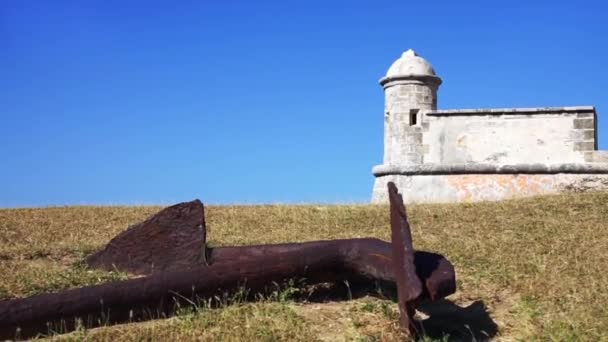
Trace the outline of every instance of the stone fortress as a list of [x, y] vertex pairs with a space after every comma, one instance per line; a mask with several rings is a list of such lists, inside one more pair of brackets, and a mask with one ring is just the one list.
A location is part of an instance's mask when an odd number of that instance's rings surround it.
[[431, 65], [412, 50], [408, 50], [392, 64], [380, 83], [385, 92], [384, 127], [384, 164], [375, 166], [371, 172], [376, 176], [371, 203], [387, 203], [387, 183], [393, 180], [403, 194], [406, 202], [460, 202], [494, 200], [554, 193], [565, 191], [608, 190], [608, 151], [598, 151], [596, 113], [593, 106], [561, 107], [437, 110], [437, 91], [442, 82]]

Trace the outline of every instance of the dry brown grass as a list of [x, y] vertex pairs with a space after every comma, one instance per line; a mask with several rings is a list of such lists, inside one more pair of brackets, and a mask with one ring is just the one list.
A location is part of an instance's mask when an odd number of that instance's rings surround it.
[[[438, 324], [462, 339], [496, 324], [499, 328], [495, 338], [501, 340], [608, 340], [608, 193], [569, 194], [492, 203], [448, 205], [419, 205], [408, 208], [416, 247], [443, 253], [456, 265], [459, 291], [449, 299], [460, 306], [446, 302], [424, 309], [439, 318]], [[186, 339], [209, 340], [342, 340], [383, 341], [398, 340], [395, 304], [389, 300], [366, 297], [350, 301], [326, 303], [311, 303], [283, 300], [277, 297], [254, 303], [238, 302], [220, 309], [202, 309], [197, 313], [186, 313], [170, 319], [81, 331], [63, 337], [78, 340], [167, 340]], [[157, 211], [159, 207], [67, 207], [38, 209], [0, 209], [0, 298], [13, 298], [127, 277], [123, 274], [87, 270], [82, 264], [83, 257], [101, 247], [119, 231]], [[206, 208], [210, 244], [216, 246], [354, 237], [377, 237], [389, 240], [388, 207], [367, 205], [355, 206], [274, 206], [219, 206]], [[442, 337], [429, 330], [429, 339]]]

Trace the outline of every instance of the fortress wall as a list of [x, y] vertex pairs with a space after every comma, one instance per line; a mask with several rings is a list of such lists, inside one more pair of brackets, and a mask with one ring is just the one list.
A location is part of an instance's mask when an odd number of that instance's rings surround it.
[[372, 203], [388, 203], [387, 192], [387, 183], [391, 181], [395, 183], [404, 197], [405, 203], [443, 203], [489, 201], [495, 201], [507, 199], [559, 193], [565, 191], [581, 192], [586, 191], [608, 191], [608, 174], [472, 174], [448, 175], [389, 175], [377, 177], [374, 186], [372, 197]]
[[398, 137], [405, 136], [400, 142], [406, 146], [412, 138], [422, 154], [422, 163], [413, 163], [402, 153], [395, 156], [396, 161], [374, 167], [373, 172], [376, 177], [371, 203], [386, 203], [386, 184], [392, 180], [402, 191], [405, 201], [409, 203], [439, 203], [489, 201], [557, 193], [565, 191], [608, 191], [608, 151], [597, 151], [596, 115], [594, 107], [561, 107], [553, 108], [475, 109], [467, 110], [426, 110], [422, 112], [421, 122], [411, 125], [406, 121], [404, 126], [411, 129], [392, 133]]
[[595, 108], [590, 106], [566, 107], [437, 110], [437, 91], [442, 82], [429, 62], [419, 56], [412, 50], [407, 50], [390, 67], [386, 74], [379, 82], [385, 92], [384, 129], [384, 163], [373, 167], [372, 172], [376, 178], [372, 198], [372, 203], [387, 203], [387, 182], [395, 182], [408, 202], [446, 202], [489, 201], [570, 191], [608, 190], [608, 151], [598, 151], [596, 116]]
[[469, 164], [473, 163], [496, 164], [533, 164], [583, 163], [596, 158], [592, 151], [596, 150], [595, 112], [593, 107], [566, 107], [564, 108], [539, 108], [444, 110], [425, 113], [423, 135], [423, 163], [442, 164]]

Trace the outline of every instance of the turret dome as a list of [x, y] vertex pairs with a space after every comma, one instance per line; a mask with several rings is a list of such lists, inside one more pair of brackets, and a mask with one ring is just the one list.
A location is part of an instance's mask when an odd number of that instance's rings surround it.
[[400, 79], [416, 79], [420, 78], [435, 79], [440, 85], [441, 81], [437, 76], [431, 64], [423, 58], [417, 55], [415, 51], [410, 49], [401, 54], [403, 55], [393, 63], [388, 70], [385, 77], [380, 80], [381, 85], [393, 80]]

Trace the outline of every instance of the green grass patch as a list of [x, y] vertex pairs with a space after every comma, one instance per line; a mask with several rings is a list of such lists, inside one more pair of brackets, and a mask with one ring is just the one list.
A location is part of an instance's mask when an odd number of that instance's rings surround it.
[[[497, 327], [494, 338], [511, 340], [608, 341], [608, 193], [588, 193], [558, 195], [490, 203], [439, 205], [419, 205], [408, 207], [415, 247], [444, 254], [457, 268], [458, 292], [448, 299], [457, 306], [447, 304], [434, 310], [445, 315], [466, 334], [466, 330], [484, 330], [466, 317], [477, 317], [483, 310]], [[262, 301], [251, 303], [239, 302], [216, 309], [208, 308], [195, 312], [187, 312], [170, 319], [85, 330], [63, 337], [80, 340], [154, 340], [177, 339], [218, 340], [337, 340], [384, 341], [399, 340], [395, 303], [386, 299], [366, 298], [325, 304], [301, 302], [301, 285], [295, 282]], [[82, 263], [85, 256], [100, 248], [119, 232], [157, 211], [160, 207], [64, 207], [36, 209], [0, 209], [0, 299], [17, 298], [45, 292], [127, 278], [126, 274], [88, 270]], [[219, 246], [362, 237], [390, 238], [388, 207], [379, 205], [315, 205], [295, 206], [269, 205], [265, 206], [212, 206], [206, 208], [210, 245]], [[430, 338], [430, 340], [450, 339], [447, 335]]]

